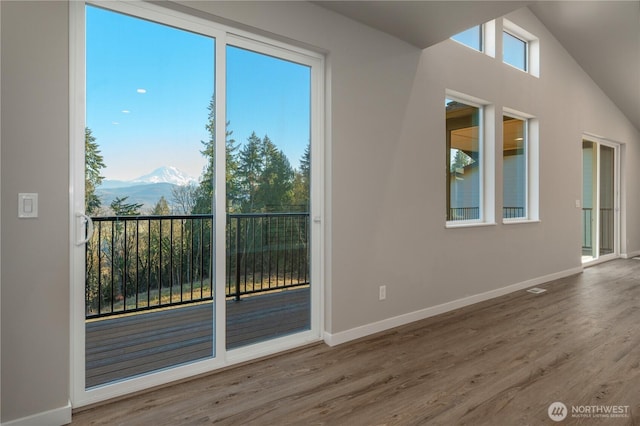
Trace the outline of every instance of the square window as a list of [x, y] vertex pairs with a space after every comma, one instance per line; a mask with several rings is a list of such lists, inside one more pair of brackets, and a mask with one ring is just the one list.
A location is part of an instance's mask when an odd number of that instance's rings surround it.
[[446, 216], [448, 222], [463, 221], [480, 221], [482, 217], [482, 151], [481, 137], [482, 133], [482, 107], [470, 104], [464, 101], [446, 98], [446, 132], [447, 156], [446, 160], [447, 180], [447, 207]]
[[528, 71], [528, 42], [515, 36], [509, 32], [503, 31], [503, 61], [512, 66], [526, 72]]

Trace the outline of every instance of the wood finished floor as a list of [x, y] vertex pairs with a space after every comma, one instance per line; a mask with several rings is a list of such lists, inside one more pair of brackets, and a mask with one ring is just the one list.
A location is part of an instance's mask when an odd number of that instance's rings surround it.
[[[617, 260], [586, 269], [584, 273], [541, 285], [548, 292], [538, 295], [521, 291], [331, 348], [321, 344], [149, 392], [74, 414], [73, 425], [289, 425], [543, 425], [547, 424], [626, 425], [640, 424], [640, 260]], [[605, 405], [629, 406], [629, 418], [571, 418], [557, 424], [548, 418], [547, 409], [556, 400], [568, 406]]]

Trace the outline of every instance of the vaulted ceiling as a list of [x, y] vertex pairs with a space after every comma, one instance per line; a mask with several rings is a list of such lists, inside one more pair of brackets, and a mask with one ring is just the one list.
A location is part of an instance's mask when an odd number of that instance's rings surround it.
[[504, 15], [522, 7], [529, 7], [532, 11], [607, 95], [640, 131], [640, 0], [614, 1], [607, 0], [595, 1], [539, 1], [535, 0], [507, 1], [331, 1], [319, 0], [314, 3], [397, 37], [423, 49], [436, 44], [465, 29]]

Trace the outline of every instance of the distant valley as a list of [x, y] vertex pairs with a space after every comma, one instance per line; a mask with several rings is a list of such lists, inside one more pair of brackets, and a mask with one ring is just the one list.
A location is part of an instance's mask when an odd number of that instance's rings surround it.
[[150, 184], [145, 184], [130, 186], [113, 187], [107, 188], [101, 187], [96, 190], [96, 193], [100, 199], [103, 207], [108, 207], [112, 201], [118, 198], [128, 197], [127, 203], [139, 203], [144, 204], [140, 211], [147, 213], [152, 210], [163, 195], [169, 204], [171, 203], [171, 192], [173, 187], [178, 185], [167, 183], [152, 183]]
[[163, 166], [147, 174], [128, 181], [112, 180], [104, 180], [101, 186], [96, 189], [96, 193], [100, 199], [103, 207], [108, 208], [112, 201], [118, 198], [128, 197], [127, 203], [139, 203], [144, 205], [141, 209], [142, 213], [149, 213], [155, 206], [162, 196], [171, 204], [172, 198], [172, 189], [177, 186], [183, 186], [191, 183], [197, 184], [197, 179], [174, 167], [170, 166]]

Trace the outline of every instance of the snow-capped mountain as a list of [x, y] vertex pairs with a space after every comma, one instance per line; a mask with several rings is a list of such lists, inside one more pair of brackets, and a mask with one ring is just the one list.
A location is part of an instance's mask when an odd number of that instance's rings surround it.
[[132, 180], [131, 184], [161, 183], [168, 183], [180, 186], [184, 186], [193, 183], [197, 183], [197, 179], [193, 177], [173, 166], [164, 166], [156, 169], [149, 173]]
[[191, 183], [198, 184], [198, 180], [175, 167], [171, 166], [162, 166], [149, 173], [134, 179], [125, 181], [105, 179], [100, 186], [96, 188], [96, 193], [100, 199], [103, 206], [109, 206], [114, 199], [127, 197], [127, 202], [139, 203], [143, 205], [143, 211], [147, 212], [151, 210], [162, 196], [169, 202], [172, 198], [172, 192], [175, 187], [187, 185]]

